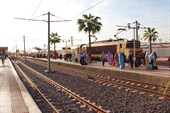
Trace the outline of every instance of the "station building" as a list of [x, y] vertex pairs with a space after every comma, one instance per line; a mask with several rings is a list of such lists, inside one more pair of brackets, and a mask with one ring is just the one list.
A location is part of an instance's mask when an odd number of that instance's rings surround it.
[[[152, 51], [157, 53], [158, 57], [167, 58], [169, 55], [170, 57], [170, 43], [152, 43]], [[144, 51], [145, 51], [149, 53], [150, 49], [149, 50], [149, 45], [147, 44], [142, 44], [141, 47], [143, 50]]]

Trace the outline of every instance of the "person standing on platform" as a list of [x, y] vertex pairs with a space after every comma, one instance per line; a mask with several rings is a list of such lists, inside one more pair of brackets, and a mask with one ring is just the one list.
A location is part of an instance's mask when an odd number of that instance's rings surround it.
[[2, 63], [2, 65], [5, 65], [5, 61], [6, 57], [4, 53], [1, 55]]
[[112, 57], [111, 65], [114, 65], [114, 54], [113, 52]]
[[60, 60], [62, 59], [62, 55], [61, 52], [59, 56]]
[[71, 56], [71, 60], [74, 64], [76, 62], [75, 59], [75, 53], [73, 52]]
[[91, 63], [92, 63], [92, 58], [91, 53], [88, 53], [88, 62]]
[[107, 56], [108, 64], [111, 65], [112, 58], [112, 54], [110, 52], [109, 50]]
[[152, 69], [157, 70], [158, 68], [157, 64], [156, 66], [156, 61], [157, 57], [156, 52], [152, 53], [151, 54], [149, 57], [151, 61], [150, 64], [152, 65]]
[[124, 62], [125, 64], [127, 61], [126, 56], [124, 52], [121, 54], [123, 54]]
[[129, 55], [128, 59], [130, 64], [131, 68], [133, 68], [133, 54], [132, 51]]
[[124, 69], [125, 66], [124, 61], [124, 57], [122, 52], [120, 52], [119, 59], [120, 69]]
[[101, 55], [102, 65], [104, 66], [105, 65], [106, 55], [104, 51], [103, 51]]
[[149, 56], [147, 52], [145, 54], [145, 63], [146, 69], [149, 69]]
[[155, 53], [151, 53], [149, 56], [150, 60], [150, 63], [153, 67], [155, 64], [155, 59], [156, 61]]
[[118, 53], [115, 53], [114, 58], [114, 64], [115, 66], [119, 66], [119, 58]]

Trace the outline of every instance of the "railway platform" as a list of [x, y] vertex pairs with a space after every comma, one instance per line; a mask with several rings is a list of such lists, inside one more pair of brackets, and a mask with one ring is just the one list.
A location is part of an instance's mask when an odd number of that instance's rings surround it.
[[126, 64], [124, 69], [120, 69], [119, 67], [108, 65], [108, 64], [106, 61], [104, 67], [102, 66], [102, 62], [94, 61], [93, 62], [88, 64], [89, 65], [82, 65], [79, 63], [75, 63], [62, 60], [58, 59], [51, 59], [51, 62], [55, 62], [59, 63], [56, 65], [63, 65], [67, 64], [72, 67], [75, 66], [75, 68], [81, 68], [81, 69], [85, 67], [86, 69], [87, 70], [95, 73], [103, 73], [105, 75], [109, 75], [109, 77], [115, 76], [118, 77], [130, 79], [143, 82], [159, 85], [165, 86], [170, 85], [170, 68], [167, 66], [158, 66], [158, 70], [147, 70], [145, 66], [142, 65], [138, 67], [136, 67], [132, 69], [131, 68], [128, 64]]
[[[101, 69], [112, 70], [116, 70], [128, 72], [141, 73], [143, 73], [149, 75], [165, 76], [170, 77], [170, 68], [167, 66], [158, 66], [158, 69], [156, 70], [147, 70], [145, 66], [143, 65], [142, 65], [138, 67], [134, 67], [133, 69], [127, 64], [125, 64], [125, 68], [123, 69], [118, 68], [120, 67], [110, 65], [106, 62], [105, 61], [105, 66], [102, 66], [102, 62], [96, 61], [91, 62], [93, 63], [88, 63], [88, 65], [83, 65], [86, 67], [92, 67]], [[58, 59], [51, 59], [52, 62], [58, 62], [71, 64], [78, 65], [82, 65], [79, 63], [75, 63], [63, 60], [62, 58], [62, 60]]]
[[2, 65], [0, 61], [0, 113], [41, 113], [41, 112], [37, 106], [28, 92], [23, 84], [19, 78], [18, 74], [15, 71], [9, 59], [7, 58], [5, 62], [5, 65]]

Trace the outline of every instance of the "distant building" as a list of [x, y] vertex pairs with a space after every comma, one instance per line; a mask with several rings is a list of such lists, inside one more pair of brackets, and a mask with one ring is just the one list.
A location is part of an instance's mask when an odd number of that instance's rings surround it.
[[3, 53], [7, 54], [8, 52], [8, 47], [0, 47], [0, 55]]
[[[157, 53], [158, 57], [166, 57], [170, 56], [170, 43], [152, 43], [152, 51]], [[148, 42], [147, 44], [143, 44], [142, 42], [141, 47], [143, 50], [144, 51], [148, 52], [149, 53], [150, 52], [150, 48]]]

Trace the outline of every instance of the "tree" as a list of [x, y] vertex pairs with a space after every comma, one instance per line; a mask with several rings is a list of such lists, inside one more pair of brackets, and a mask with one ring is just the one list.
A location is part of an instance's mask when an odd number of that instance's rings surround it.
[[60, 37], [57, 32], [55, 33], [51, 33], [50, 36], [51, 41], [50, 39], [51, 44], [54, 44], [54, 53], [55, 51], [55, 44], [60, 42], [61, 41]]
[[20, 53], [20, 50], [18, 48], [16, 51], [16, 54]]
[[144, 40], [148, 40], [150, 45], [150, 53], [152, 53], [152, 40], [153, 42], [157, 40], [158, 36], [157, 37], [158, 32], [154, 30], [156, 29], [154, 28], [150, 28], [148, 27], [144, 32], [143, 36]]
[[101, 18], [97, 16], [98, 17], [96, 17], [90, 14], [88, 15], [83, 14], [85, 15], [81, 15], [83, 16], [83, 19], [78, 19], [77, 22], [78, 26], [79, 24], [78, 30], [81, 31], [85, 31], [83, 32], [88, 33], [89, 41], [89, 47], [91, 47], [91, 32], [93, 35], [101, 30], [101, 26], [102, 26], [101, 22], [97, 21], [101, 19]]

